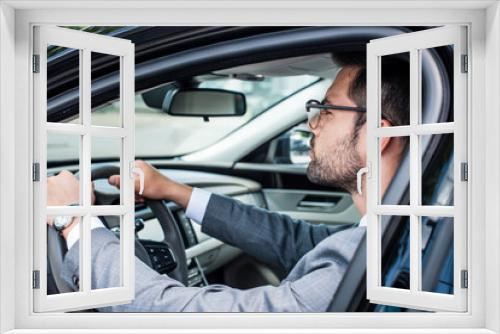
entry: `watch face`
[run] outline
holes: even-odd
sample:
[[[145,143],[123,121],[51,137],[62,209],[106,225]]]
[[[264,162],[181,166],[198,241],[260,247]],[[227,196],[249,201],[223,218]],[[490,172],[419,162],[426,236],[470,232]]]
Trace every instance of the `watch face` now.
[[[71,222],[72,218],[71,216],[56,216],[54,219],[54,227],[57,231],[61,231],[62,230]]]

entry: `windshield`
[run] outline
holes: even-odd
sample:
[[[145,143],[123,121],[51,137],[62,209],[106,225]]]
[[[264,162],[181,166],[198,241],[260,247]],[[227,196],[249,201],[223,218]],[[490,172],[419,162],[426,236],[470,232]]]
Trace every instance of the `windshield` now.
[[[317,76],[303,76],[267,77],[260,81],[245,81],[228,77],[213,78],[201,82],[199,88],[218,88],[241,92],[246,96],[247,104],[247,111],[245,115],[238,117],[218,117],[210,118],[208,122],[199,117],[190,117],[170,116],[161,110],[147,107],[140,92],[135,95],[135,126],[136,130],[135,141],[136,157],[142,158],[161,157],[176,157],[202,149],[212,145],[282,100],[294,94],[319,79]],[[52,135],[47,138],[48,162],[78,161],[78,141],[71,141],[65,136]],[[118,102],[112,102],[94,109],[92,114],[95,124],[112,126],[118,112]],[[111,160],[118,157],[116,145],[92,145],[92,159]]]

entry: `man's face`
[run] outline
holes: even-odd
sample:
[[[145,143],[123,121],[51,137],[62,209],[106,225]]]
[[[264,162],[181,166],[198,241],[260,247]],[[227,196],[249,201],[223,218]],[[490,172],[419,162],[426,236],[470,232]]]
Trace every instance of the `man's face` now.
[[[311,182],[328,186],[340,187],[350,192],[356,191],[356,172],[364,166],[365,154],[364,148],[366,129],[366,124],[361,127],[357,136],[355,134],[355,125],[358,116],[358,112],[339,110],[321,110],[321,115],[317,126],[311,130],[313,134],[310,153],[311,161],[308,167],[308,177]],[[325,94],[325,103],[334,105],[355,107],[356,105],[348,96],[348,91],[357,69],[352,67],[346,67],[339,72],[335,80]]]

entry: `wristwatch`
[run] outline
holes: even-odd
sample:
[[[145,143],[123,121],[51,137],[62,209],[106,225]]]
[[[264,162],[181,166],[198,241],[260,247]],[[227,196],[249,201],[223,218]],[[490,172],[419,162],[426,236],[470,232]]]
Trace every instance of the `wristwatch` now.
[[[68,226],[71,224],[75,217],[71,216],[57,216],[55,217],[54,218],[53,225],[56,231],[61,232]],[[74,204],[70,204],[70,206],[79,206],[79,204],[77,203],[72,203]]]

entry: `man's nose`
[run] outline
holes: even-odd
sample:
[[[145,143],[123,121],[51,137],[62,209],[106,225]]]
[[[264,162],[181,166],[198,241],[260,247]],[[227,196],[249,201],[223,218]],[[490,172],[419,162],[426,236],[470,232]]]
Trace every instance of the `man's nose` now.
[[[312,125],[310,121],[308,121],[308,127],[311,133],[315,136],[319,133],[319,126],[317,126],[317,123],[315,127],[313,123]]]

